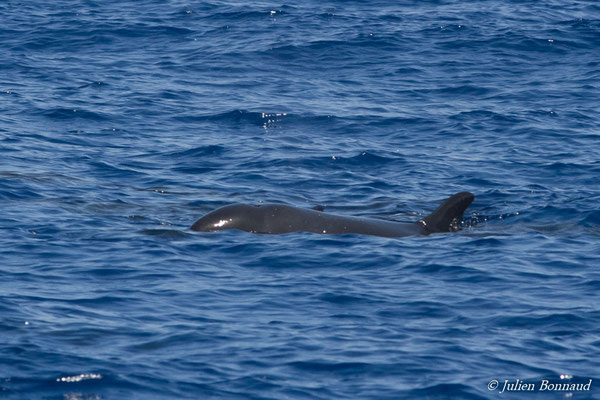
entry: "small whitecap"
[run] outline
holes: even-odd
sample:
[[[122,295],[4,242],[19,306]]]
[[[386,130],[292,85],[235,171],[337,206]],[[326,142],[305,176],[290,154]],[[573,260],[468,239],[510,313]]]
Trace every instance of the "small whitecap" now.
[[[102,375],[100,374],[89,373],[87,374],[81,374],[74,376],[69,376],[58,378],[57,379],[58,382],[79,382],[84,380],[95,379],[102,379]]]

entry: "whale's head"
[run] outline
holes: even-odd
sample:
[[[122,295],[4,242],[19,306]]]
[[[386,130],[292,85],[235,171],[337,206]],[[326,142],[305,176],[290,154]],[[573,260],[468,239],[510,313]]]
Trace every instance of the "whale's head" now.
[[[223,207],[212,212],[199,219],[191,226],[191,230],[201,232],[207,232],[236,229],[247,231],[255,231],[256,225],[255,223],[250,223],[255,217],[256,206],[240,204],[236,204]]]

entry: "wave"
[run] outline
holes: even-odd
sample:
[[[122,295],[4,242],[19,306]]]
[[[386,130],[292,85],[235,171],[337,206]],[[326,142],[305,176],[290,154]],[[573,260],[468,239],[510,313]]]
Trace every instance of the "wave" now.
[[[223,124],[256,126],[266,128],[274,128],[292,126],[307,126],[312,125],[321,127],[326,126],[336,126],[336,124],[346,127],[359,124],[374,127],[382,127],[398,125],[413,125],[425,123],[429,121],[426,117],[398,115],[385,111],[381,113],[375,112],[368,112],[343,115],[308,113],[301,114],[283,111],[272,111],[260,112],[240,109],[200,115],[180,114],[171,118],[181,122],[192,123],[207,122]]]
[[[57,107],[40,111],[40,114],[45,117],[54,120],[74,120],[78,119],[96,121],[103,121],[110,120],[111,117],[103,113],[88,110],[79,108],[65,108]]]

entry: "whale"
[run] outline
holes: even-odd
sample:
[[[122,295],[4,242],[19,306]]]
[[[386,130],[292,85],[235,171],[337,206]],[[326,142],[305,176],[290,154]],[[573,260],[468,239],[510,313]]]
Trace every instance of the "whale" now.
[[[468,191],[455,194],[446,200],[429,215],[415,222],[400,222],[371,218],[330,214],[324,211],[322,205],[313,209],[304,209],[282,204],[262,204],[258,205],[238,204],[228,205],[211,212],[196,221],[189,229],[199,232],[211,232],[227,230],[239,230],[253,233],[268,234],[281,234],[297,232],[306,232],[322,234],[359,234],[393,238],[415,235],[428,235],[433,233],[454,232],[461,229],[460,223],[464,212],[474,199],[474,195]]]

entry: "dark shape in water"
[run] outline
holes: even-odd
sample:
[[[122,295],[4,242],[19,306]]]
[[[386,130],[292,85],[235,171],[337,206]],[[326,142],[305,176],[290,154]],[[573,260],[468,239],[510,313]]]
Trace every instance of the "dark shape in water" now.
[[[195,231],[207,232],[236,229],[254,233],[277,234],[296,232],[310,232],[324,234],[361,234],[388,237],[400,237],[412,235],[425,235],[441,232],[451,232],[460,230],[460,220],[465,210],[474,200],[474,195],[467,192],[462,192],[454,195],[442,203],[435,211],[425,218],[414,223],[404,223],[368,218],[334,215],[315,210],[307,210],[285,205],[274,204],[266,205],[250,205],[240,204],[225,206],[210,213],[201,218],[192,225],[191,229]]]

